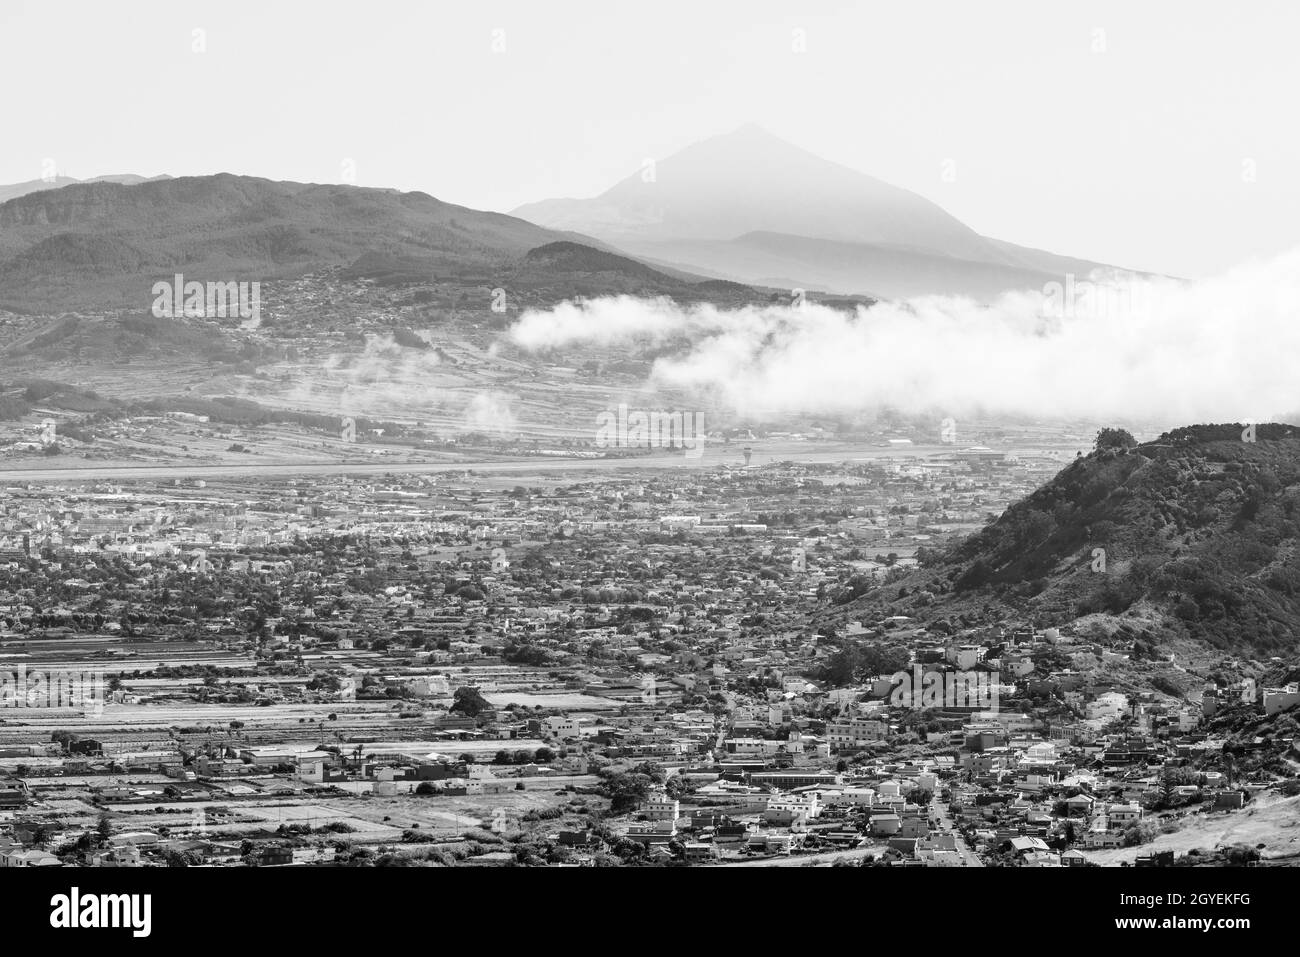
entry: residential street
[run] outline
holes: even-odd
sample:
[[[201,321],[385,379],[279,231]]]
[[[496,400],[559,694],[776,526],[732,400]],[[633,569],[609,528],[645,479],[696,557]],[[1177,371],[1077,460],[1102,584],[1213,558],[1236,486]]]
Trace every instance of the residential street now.
[[[956,841],[957,849],[964,859],[966,866],[979,867],[985,866],[978,856],[966,844],[963,837],[955,825],[947,806],[936,799],[931,806],[940,823],[942,830],[954,834]]]

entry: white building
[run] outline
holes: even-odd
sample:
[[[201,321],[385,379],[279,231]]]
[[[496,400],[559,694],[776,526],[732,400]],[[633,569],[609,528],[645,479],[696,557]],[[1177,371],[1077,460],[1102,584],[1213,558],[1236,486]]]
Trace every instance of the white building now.
[[[888,725],[882,720],[858,716],[854,716],[832,721],[827,723],[826,730],[827,741],[832,751],[844,749],[860,749],[876,741],[884,740],[888,734]]]
[[[577,718],[565,716],[553,716],[545,719],[542,723],[546,733],[550,736],[565,739],[571,739],[580,737],[580,724]]]

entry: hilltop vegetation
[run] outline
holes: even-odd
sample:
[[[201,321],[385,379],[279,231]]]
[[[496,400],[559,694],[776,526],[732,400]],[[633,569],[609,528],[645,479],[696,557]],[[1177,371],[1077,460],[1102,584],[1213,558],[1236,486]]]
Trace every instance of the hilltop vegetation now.
[[[1245,441],[1241,424],[1183,427],[1132,449],[1124,442],[1104,442],[998,519],[904,579],[870,591],[848,607],[889,602],[925,618],[975,614],[993,598],[1040,624],[1061,624],[1083,617],[1140,619],[1154,644],[1177,635],[1224,649],[1250,648],[1270,654],[1294,648],[1300,621],[1300,430],[1279,424],[1256,426],[1254,441]]]

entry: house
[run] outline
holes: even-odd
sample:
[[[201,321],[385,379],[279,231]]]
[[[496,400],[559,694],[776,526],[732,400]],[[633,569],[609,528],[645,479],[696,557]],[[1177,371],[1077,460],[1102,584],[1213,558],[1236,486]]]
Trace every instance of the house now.
[[[141,866],[140,848],[132,844],[93,852],[88,856],[89,866],[100,867],[137,867]]]
[[[785,826],[805,827],[809,821],[819,816],[821,809],[819,798],[816,792],[805,794],[778,794],[770,796],[764,814],[764,820],[770,823],[779,823]]]
[[[1121,829],[1140,820],[1142,816],[1142,810],[1140,806],[1135,804],[1115,804],[1109,806],[1106,813],[1109,820],[1111,829]]]
[[[1281,688],[1267,688],[1263,690],[1262,703],[1265,714],[1272,715],[1296,707],[1300,702],[1300,682],[1293,682]]]
[[[762,853],[789,855],[795,844],[795,836],[789,833],[758,833],[749,835],[748,843],[749,849]]]
[[[1101,722],[1111,721],[1120,717],[1128,710],[1129,701],[1127,696],[1118,692],[1108,692],[1100,695],[1086,705],[1086,712],[1088,719]]]
[[[1035,666],[1032,660],[1029,656],[1017,653],[1007,653],[1002,657],[1002,670],[1008,672],[1014,677],[1024,677],[1033,671]]]
[[[680,816],[680,802],[669,797],[666,793],[659,792],[650,794],[641,810],[649,821],[676,821]]]
[[[579,723],[578,718],[565,716],[554,716],[547,718],[542,722],[544,731],[548,736],[565,740],[580,738]]]
[[[1234,810],[1242,808],[1244,804],[1244,792],[1235,790],[1230,791],[1222,791],[1215,794],[1213,810]]]
[[[255,853],[255,859],[260,866],[281,866],[293,864],[293,852],[290,847],[277,845],[270,845],[258,849]]]
[[[1050,742],[1040,741],[1033,744],[1025,750],[1023,763],[1030,764],[1048,764],[1056,762],[1058,758],[1055,745]]]
[[[1033,851],[1021,855],[1021,865],[1027,867],[1058,867],[1063,866],[1059,855],[1050,851]]]
[[[241,749],[238,753],[239,758],[246,763],[259,767],[273,767],[281,765],[294,765],[300,762],[324,761],[332,758],[331,753],[316,751],[299,751],[294,749],[268,746],[269,747],[252,747]]]
[[[1087,817],[1091,812],[1094,800],[1090,795],[1080,794],[1066,800],[1065,803],[1068,817]]]
[[[665,844],[672,840],[676,833],[675,821],[654,821],[652,822],[637,822],[630,825],[626,834],[627,839],[642,843],[648,846],[652,844]]]
[[[898,814],[886,813],[873,815],[870,822],[871,833],[876,836],[890,836],[898,833],[901,828],[901,819]]]
[[[15,867],[59,867],[63,864],[58,858],[46,851],[37,849],[26,850],[17,845],[13,845],[0,851],[0,867],[10,868]]]
[[[1039,838],[1022,836],[1009,839],[1009,843],[1012,851],[1018,855],[1022,855],[1030,853],[1047,853],[1049,849],[1045,842]]]
[[[888,734],[888,726],[884,721],[858,716],[854,716],[830,722],[826,724],[826,737],[832,751],[851,750],[859,750],[874,742],[884,740]]]
[[[720,853],[715,844],[699,842],[688,842],[684,846],[686,860],[695,863],[707,862],[719,859]]]
[[[1098,849],[1115,848],[1123,846],[1124,840],[1124,834],[1120,831],[1106,829],[1104,827],[1096,829],[1090,829],[1084,836],[1082,840],[1083,845],[1090,849]],[[1104,817],[1101,820],[1104,826]]]
[[[668,863],[674,860],[674,855],[667,849],[665,845],[653,845],[649,847],[648,856],[649,860],[653,863],[662,864]]]

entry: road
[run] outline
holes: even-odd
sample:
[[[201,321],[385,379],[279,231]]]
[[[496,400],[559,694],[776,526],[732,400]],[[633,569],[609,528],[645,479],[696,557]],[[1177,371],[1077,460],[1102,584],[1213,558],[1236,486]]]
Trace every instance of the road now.
[[[943,831],[954,834],[957,850],[962,856],[966,866],[979,867],[985,866],[982,860],[969,848],[960,832],[956,827],[947,806],[938,800],[934,800],[931,805]]]
[[[632,471],[648,469],[709,468],[743,465],[739,445],[707,447],[699,457],[678,453],[613,458],[577,459],[538,456],[523,459],[445,462],[312,462],[232,465],[202,464],[117,465],[77,467],[40,467],[0,469],[0,482],[61,483],[65,482],[188,479],[234,479],[300,477],[336,475],[430,474],[471,471],[482,473],[537,473],[559,471]],[[811,464],[856,463],[901,456],[925,456],[952,451],[952,446],[915,446],[904,449],[861,446],[839,446],[831,450],[818,451],[785,445],[778,449],[755,448],[750,467],[784,461]]]

